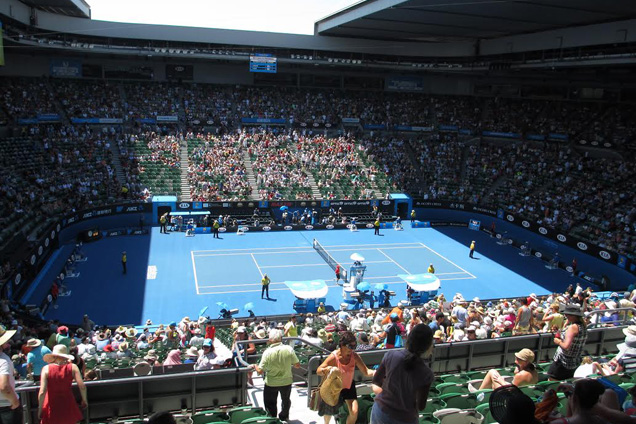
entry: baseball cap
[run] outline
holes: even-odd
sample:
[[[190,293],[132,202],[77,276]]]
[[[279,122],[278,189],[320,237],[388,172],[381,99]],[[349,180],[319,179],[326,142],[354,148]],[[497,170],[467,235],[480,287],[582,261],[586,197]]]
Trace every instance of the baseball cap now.
[[[211,347],[213,344],[212,340],[208,338],[206,338],[203,343],[203,346]]]

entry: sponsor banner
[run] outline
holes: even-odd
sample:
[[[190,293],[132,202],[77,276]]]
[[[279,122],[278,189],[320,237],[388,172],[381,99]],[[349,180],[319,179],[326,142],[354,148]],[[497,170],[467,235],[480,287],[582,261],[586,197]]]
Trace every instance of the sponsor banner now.
[[[71,118],[71,122],[74,124],[122,124],[123,120],[120,118]]]
[[[50,75],[54,77],[78,78],[82,77],[82,62],[74,60],[58,59],[52,59],[50,62]]]
[[[482,134],[483,136],[488,137],[508,138],[515,139],[520,139],[522,135],[518,133],[506,132],[505,132],[483,131]]]
[[[156,116],[156,121],[159,122],[171,122],[175,123],[178,122],[178,116],[171,115],[173,116]]]
[[[460,222],[442,221],[434,221],[436,222],[431,222],[430,225],[432,227],[444,226],[459,227],[467,227],[468,223],[464,222]]]
[[[551,140],[563,141],[567,141],[569,140],[569,136],[567,134],[549,133],[547,137]]]
[[[457,126],[449,125],[439,125],[438,128],[439,131],[444,132],[458,132],[458,130],[459,130]]]
[[[272,118],[243,118],[242,117],[241,122],[245,124],[268,124],[285,125],[287,120],[279,118],[278,119]]]
[[[37,118],[20,118],[22,119],[18,119],[17,121],[19,125],[25,125],[38,124],[39,122]]]
[[[382,124],[366,124],[362,127],[366,130],[386,130],[386,125]]]
[[[59,122],[61,119],[59,114],[38,114],[37,117],[38,122]]]
[[[360,119],[358,118],[346,117],[341,119],[342,123],[346,125],[347,124],[358,124],[360,123]]]
[[[412,223],[411,224],[411,228],[429,228],[431,227],[431,223],[428,221],[416,221]]]
[[[547,138],[543,135],[535,134],[528,134],[527,136],[526,134],[526,139],[529,140],[539,141],[543,141]]]
[[[422,91],[424,87],[423,77],[411,76],[388,76],[385,81],[386,85],[386,90],[393,91]]]
[[[397,125],[392,128],[397,131],[414,132],[431,132],[435,129],[433,127],[411,126],[399,125]]]
[[[62,219],[60,228],[88,219],[106,216],[121,214],[146,212],[150,212],[152,208],[151,203],[141,203],[137,204],[124,204],[86,210],[67,215],[67,216]]]
[[[466,135],[472,135],[472,131],[469,129],[459,129],[459,134]]]
[[[497,211],[494,209],[468,203],[456,202],[443,201],[437,200],[421,200],[413,199],[413,206],[417,207],[447,209],[461,210],[471,212],[475,212],[492,216],[497,216]]]
[[[622,255],[619,255],[618,258],[617,265],[621,268],[626,269],[627,267],[628,260],[626,256]]]
[[[135,120],[140,123],[147,124],[155,124],[156,122],[157,121],[153,118],[143,118]]]

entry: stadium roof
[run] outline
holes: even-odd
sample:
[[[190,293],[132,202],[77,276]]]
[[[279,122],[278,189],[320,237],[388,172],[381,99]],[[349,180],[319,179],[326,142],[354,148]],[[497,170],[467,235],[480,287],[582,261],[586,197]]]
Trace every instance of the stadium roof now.
[[[366,0],[331,15],[316,22],[314,31],[318,35],[383,40],[405,40],[436,42],[463,41],[494,38],[564,28],[623,20],[636,17],[636,8],[633,0],[614,0],[610,1],[586,0]]]
[[[90,18],[90,5],[83,0],[20,0],[29,6],[52,13],[66,15],[75,17]]]

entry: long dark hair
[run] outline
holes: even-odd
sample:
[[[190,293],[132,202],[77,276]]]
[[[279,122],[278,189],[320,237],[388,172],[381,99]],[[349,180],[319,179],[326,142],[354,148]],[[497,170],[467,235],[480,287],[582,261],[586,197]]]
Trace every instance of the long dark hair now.
[[[406,343],[406,348],[407,354],[403,364],[407,370],[413,369],[420,358],[421,354],[429,350],[433,343],[433,333],[431,328],[425,324],[419,324],[412,328],[412,329],[408,336]]]

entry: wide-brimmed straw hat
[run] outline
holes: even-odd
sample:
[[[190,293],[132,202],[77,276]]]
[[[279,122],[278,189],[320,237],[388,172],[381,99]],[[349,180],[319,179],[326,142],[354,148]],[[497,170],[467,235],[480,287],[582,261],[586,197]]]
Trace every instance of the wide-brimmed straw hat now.
[[[42,342],[38,339],[33,338],[28,340],[26,346],[30,348],[34,348],[40,346]]]
[[[65,359],[71,361],[75,358],[68,354],[67,346],[60,344],[54,346],[52,353],[45,354],[43,357],[43,360],[48,363],[54,362],[58,359]]]
[[[16,332],[16,330],[6,330],[6,328],[5,327],[0,325],[0,346],[4,345],[5,343],[11,339]]]

